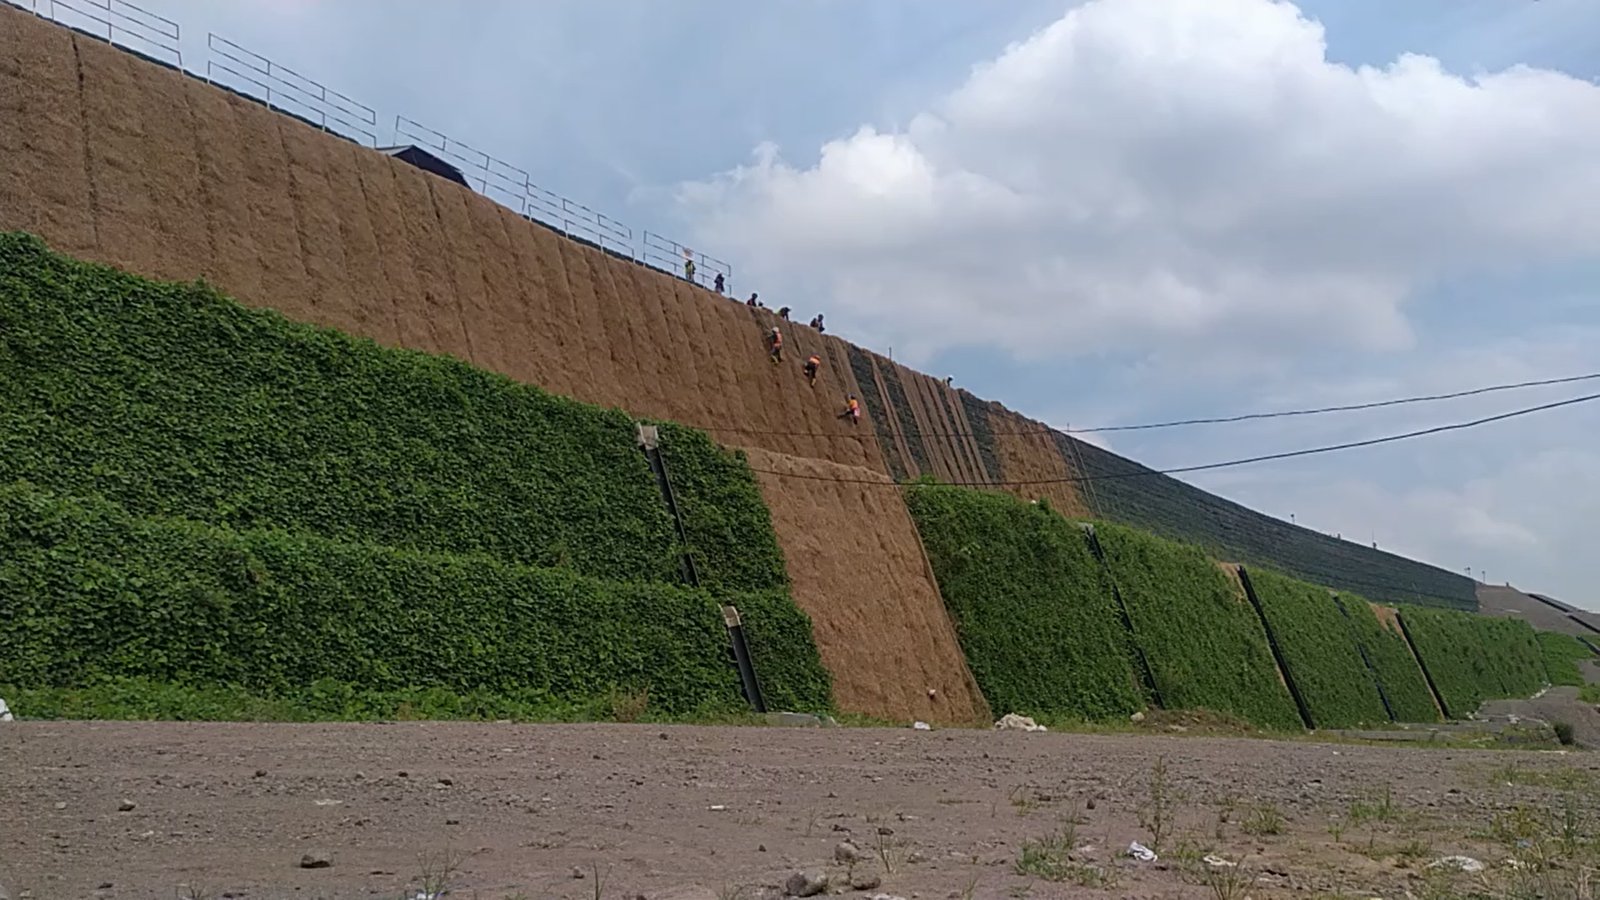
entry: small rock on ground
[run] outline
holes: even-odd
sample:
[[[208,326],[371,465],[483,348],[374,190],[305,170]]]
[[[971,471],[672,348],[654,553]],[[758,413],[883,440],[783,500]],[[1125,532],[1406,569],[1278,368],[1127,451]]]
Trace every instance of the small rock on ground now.
[[[303,854],[299,864],[299,868],[312,869],[329,868],[332,864],[331,855],[323,851],[314,851]]]
[[[850,883],[851,888],[858,891],[873,890],[881,886],[881,878],[878,874],[869,872],[855,873],[851,878]]]
[[[825,874],[814,872],[797,871],[788,878],[785,885],[787,895],[798,897],[810,897],[824,893],[828,886],[828,880]]]
[[[836,845],[834,852],[835,861],[841,864],[848,864],[859,860],[862,856],[861,850],[852,843],[848,841],[843,841]]]
[[[119,812],[128,812],[132,811],[136,808],[136,804],[130,800],[125,799],[120,802],[119,807]]]

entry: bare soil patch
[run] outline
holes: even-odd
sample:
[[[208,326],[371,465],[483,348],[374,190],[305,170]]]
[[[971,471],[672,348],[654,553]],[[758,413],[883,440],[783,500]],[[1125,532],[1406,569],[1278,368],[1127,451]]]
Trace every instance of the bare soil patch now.
[[[627,897],[772,895],[795,870],[881,878],[884,892],[907,897],[1103,896],[1216,897],[1220,873],[1245,880],[1251,896],[1432,896],[1525,871],[1504,865],[1521,839],[1546,849],[1560,845],[1539,823],[1558,810],[1588,829],[1600,765],[1583,753],[1496,752],[1183,737],[890,730],[447,724],[318,725],[21,722],[1,727],[0,883],[17,897],[409,897],[449,859],[452,896],[596,897]],[[1434,859],[1458,853],[1484,861],[1489,872],[1471,875],[1426,868]],[[1161,829],[1160,860],[1138,863],[1123,855],[1130,841],[1153,843]],[[854,867],[834,863],[839,843],[848,840],[862,853]],[[328,867],[301,868],[304,858],[325,859]],[[1237,866],[1206,864],[1206,854]]]

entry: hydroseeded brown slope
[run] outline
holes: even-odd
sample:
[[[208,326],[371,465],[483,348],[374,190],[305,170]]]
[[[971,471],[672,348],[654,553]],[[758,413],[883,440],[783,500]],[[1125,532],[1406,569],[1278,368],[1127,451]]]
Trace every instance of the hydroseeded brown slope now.
[[[862,469],[748,449],[788,563],[795,601],[812,618],[814,635],[824,663],[833,676],[834,697],[840,708],[886,718],[914,717],[933,722],[972,723],[988,720],[989,710],[965,662],[927,561],[913,520],[888,478]],[[816,481],[812,478],[878,481],[874,485]]]

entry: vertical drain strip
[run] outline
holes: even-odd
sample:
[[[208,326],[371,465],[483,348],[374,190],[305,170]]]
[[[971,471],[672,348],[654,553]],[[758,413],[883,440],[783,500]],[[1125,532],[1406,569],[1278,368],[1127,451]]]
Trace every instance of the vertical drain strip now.
[[[680,569],[684,582],[695,589],[700,587],[698,572],[689,547],[688,535],[672,487],[666,461],[659,444],[659,431],[655,425],[638,423],[638,442],[649,464],[675,526],[680,548]],[[721,610],[724,622],[728,630],[733,657],[739,672],[744,696],[757,713],[766,713],[766,708],[737,608],[731,605],[722,605]]]

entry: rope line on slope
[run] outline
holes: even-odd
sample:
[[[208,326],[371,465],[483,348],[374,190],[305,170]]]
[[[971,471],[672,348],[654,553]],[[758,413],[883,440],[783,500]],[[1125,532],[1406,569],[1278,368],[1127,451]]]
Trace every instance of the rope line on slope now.
[[[1087,434],[1147,430],[1210,424],[1228,424],[1248,421],[1339,413],[1455,399],[1498,392],[1581,382],[1600,379],[1600,372],[1580,375],[1497,384],[1441,394],[1419,395],[1353,404],[1240,414],[1228,416],[1195,418],[1123,425],[1057,429],[1048,426],[1014,430],[992,430],[987,433],[992,436],[1022,436],[1060,434]],[[878,433],[824,432],[805,430],[774,430],[743,428],[722,425],[683,423],[712,433],[775,436],[834,438],[882,441]],[[905,433],[934,438],[967,438],[980,436],[976,431],[901,430]]]

